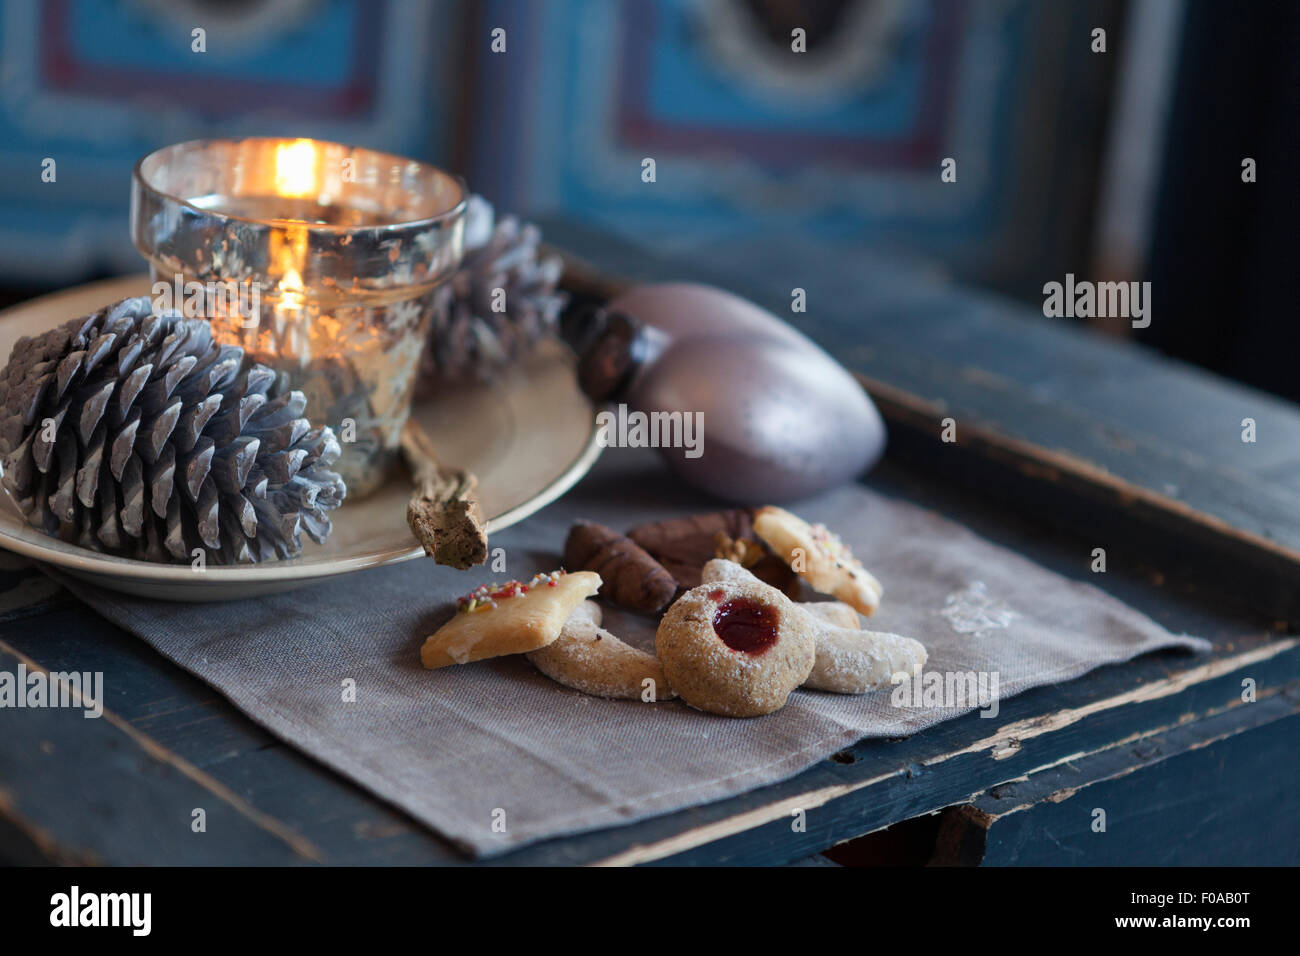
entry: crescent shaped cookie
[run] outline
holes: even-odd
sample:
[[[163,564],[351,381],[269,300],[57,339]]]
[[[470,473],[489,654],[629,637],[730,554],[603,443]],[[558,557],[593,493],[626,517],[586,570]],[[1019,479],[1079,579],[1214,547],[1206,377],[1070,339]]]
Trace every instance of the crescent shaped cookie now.
[[[838,626],[846,615],[832,601],[812,604],[793,604],[793,613],[806,619],[814,639],[815,659],[811,670],[802,685],[810,689],[849,694],[863,694],[891,685],[895,674],[903,673],[910,677],[920,672],[928,657],[925,647],[914,639],[890,633],[858,630],[856,613],[842,605],[838,606],[852,614],[853,627]],[[717,559],[705,565],[703,577],[706,582],[755,580],[748,571],[733,562]]]
[[[863,694],[891,686],[895,675],[902,674],[910,678],[920,672],[928,657],[925,647],[914,639],[891,633],[830,627],[817,634],[814,666],[803,686],[812,689],[845,694]]]
[[[759,509],[754,520],[754,531],[766,544],[816,590],[831,595],[870,617],[881,601],[883,589],[879,581],[867,571],[838,536],[821,524],[810,524],[792,513],[777,507],[768,506]]]
[[[582,602],[565,623],[558,638],[553,643],[525,655],[538,670],[560,684],[593,696],[615,699],[647,699],[645,695],[649,690],[648,702],[675,698],[657,658],[627,644],[602,628],[600,607],[593,601],[587,600]]]
[[[565,622],[580,603],[597,592],[601,584],[600,576],[592,572],[557,573],[536,575],[527,585],[514,580],[501,585],[485,585],[459,599],[456,615],[425,641],[421,649],[421,661],[425,668],[432,669],[500,656],[529,652],[550,644],[558,638]]]
[[[857,630],[861,630],[861,623],[858,612],[852,607],[840,601],[818,601],[820,602],[803,603],[799,605],[815,616],[832,626]]]

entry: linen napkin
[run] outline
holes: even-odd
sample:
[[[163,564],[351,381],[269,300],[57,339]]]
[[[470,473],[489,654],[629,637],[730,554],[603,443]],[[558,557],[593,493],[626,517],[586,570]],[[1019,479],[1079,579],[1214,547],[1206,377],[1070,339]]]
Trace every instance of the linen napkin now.
[[[901,737],[1036,686],[1068,680],[1097,667],[1161,648],[1209,649],[1206,641],[1175,634],[1089,584],[1070,581],[931,512],[854,485],[790,507],[837,530],[884,584],[884,600],[869,627],[918,637],[929,650],[926,674],[975,675],[964,700],[916,684],[857,697],[797,690],[782,711],[758,719],[736,720],[696,711],[681,702],[606,701],[563,688],[518,656],[431,671],[420,668],[421,641],[454,612],[454,598],[486,580],[524,579],[556,566],[571,522],[592,519],[623,531],[636,523],[717,508],[681,487],[649,451],[609,450],[593,472],[562,500],[492,539],[491,548],[504,548],[506,573],[459,572],[419,560],[333,579],[311,588],[247,601],[196,605],[153,601],[111,593],[71,579],[67,585],[92,607],[213,687],[274,734],[414,816],[474,856],[490,856],[545,838],[615,825],[726,797],[786,778],[864,737]],[[652,650],[654,621],[609,611],[605,626],[630,642]]]

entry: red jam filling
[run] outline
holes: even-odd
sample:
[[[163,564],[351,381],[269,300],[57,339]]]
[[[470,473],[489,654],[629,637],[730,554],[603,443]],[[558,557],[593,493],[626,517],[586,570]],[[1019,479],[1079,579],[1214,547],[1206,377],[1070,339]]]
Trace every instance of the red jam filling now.
[[[708,598],[716,603],[721,602],[724,596],[724,591],[719,588],[713,590],[708,594]]]
[[[713,627],[719,638],[731,649],[759,656],[776,643],[779,614],[774,606],[746,598],[735,598],[721,605],[714,616]]]

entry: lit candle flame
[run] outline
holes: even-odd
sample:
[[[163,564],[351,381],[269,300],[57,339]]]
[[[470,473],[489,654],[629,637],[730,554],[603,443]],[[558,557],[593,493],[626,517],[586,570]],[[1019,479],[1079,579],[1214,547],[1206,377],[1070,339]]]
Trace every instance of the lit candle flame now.
[[[271,252],[281,269],[276,292],[278,300],[274,308],[275,340],[274,350],[295,355],[304,362],[310,358],[311,350],[309,342],[311,323],[306,311],[307,301],[303,272],[306,267],[307,249],[307,228],[300,225],[288,225],[273,235]]]
[[[303,287],[301,277],[298,271],[291,267],[287,267],[281,279],[279,285],[279,292],[283,303],[287,308],[300,309],[304,302]]]
[[[313,195],[318,192],[316,169],[316,148],[310,139],[299,139],[292,142],[277,145],[275,149],[275,165],[276,191],[279,195],[292,198],[299,198]]]

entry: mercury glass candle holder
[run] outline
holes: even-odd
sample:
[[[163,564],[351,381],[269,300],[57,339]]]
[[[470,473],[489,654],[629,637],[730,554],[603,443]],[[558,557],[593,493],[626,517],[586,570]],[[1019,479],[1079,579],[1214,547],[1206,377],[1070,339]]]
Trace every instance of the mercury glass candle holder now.
[[[132,240],[150,265],[155,303],[209,319],[217,340],[243,347],[251,358],[273,368],[308,397],[307,417],[335,428],[343,451],[338,464],[353,500],[380,487],[396,459],[430,322],[433,290],[457,268],[462,256],[467,193],[460,179],[425,163],[366,149],[307,139],[252,138],[237,140],[201,140],[176,144],[149,154],[136,165],[132,182],[131,225]]]

